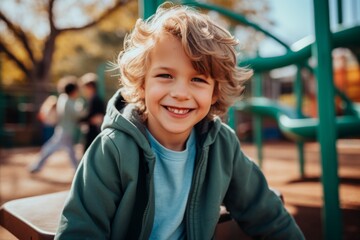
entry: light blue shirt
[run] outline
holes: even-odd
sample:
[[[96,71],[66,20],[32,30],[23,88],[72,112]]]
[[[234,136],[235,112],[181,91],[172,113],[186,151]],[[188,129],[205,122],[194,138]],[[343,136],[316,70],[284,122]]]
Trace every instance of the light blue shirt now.
[[[163,146],[147,131],[151,146],[155,154],[156,158],[154,173],[155,203],[155,216],[153,228],[149,239],[159,240],[166,239],[185,239],[186,235],[184,221],[183,221],[192,180],[196,151],[196,141],[195,132],[193,129],[187,141],[185,151],[175,151],[168,149]]]

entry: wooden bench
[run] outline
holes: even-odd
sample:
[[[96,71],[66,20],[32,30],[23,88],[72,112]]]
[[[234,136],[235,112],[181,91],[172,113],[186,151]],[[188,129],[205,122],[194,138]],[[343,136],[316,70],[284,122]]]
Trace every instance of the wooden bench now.
[[[16,237],[21,240],[49,240],[54,238],[60,218],[61,213],[68,193],[68,191],[67,191],[24,198],[10,201],[4,204],[0,209],[0,225],[6,229]],[[220,218],[215,233],[215,238],[224,240],[229,239],[252,239],[245,235],[237,225],[235,221],[232,220],[229,214],[224,207],[221,207],[220,212]],[[278,191],[274,190],[273,191],[283,200],[282,196]]]
[[[10,201],[4,204],[0,209],[0,225],[6,229],[16,237],[21,240],[48,240],[53,239],[59,222],[60,217],[68,191],[62,192],[31,197],[24,198]]]

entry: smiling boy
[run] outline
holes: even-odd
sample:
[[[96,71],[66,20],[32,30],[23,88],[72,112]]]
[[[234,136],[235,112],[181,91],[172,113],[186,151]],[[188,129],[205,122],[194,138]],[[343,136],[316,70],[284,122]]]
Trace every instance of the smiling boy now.
[[[234,46],[238,43],[228,32],[213,22],[206,16],[188,7],[177,6],[168,8],[162,6],[148,21],[138,20],[133,31],[127,38],[118,63],[120,70],[122,87],[109,102],[102,131],[85,154],[74,181],[62,215],[56,239],[212,239],[219,216],[220,204],[224,205],[243,230],[251,236],[267,239],[305,239],[294,220],[284,208],[280,200],[269,188],[263,175],[256,165],[247,158],[241,150],[239,141],[233,131],[221,122],[220,118],[241,93],[244,81],[250,77],[251,71],[237,67]]]
[[[144,95],[147,112],[147,128],[155,138],[165,147],[172,150],[179,151],[183,150],[187,139],[194,126],[208,115],[211,105],[215,103],[217,99],[214,93],[214,89],[215,81],[209,76],[199,73],[194,69],[190,60],[184,51],[180,41],[172,35],[168,33],[161,33],[154,47],[149,56],[150,60],[145,78]]]

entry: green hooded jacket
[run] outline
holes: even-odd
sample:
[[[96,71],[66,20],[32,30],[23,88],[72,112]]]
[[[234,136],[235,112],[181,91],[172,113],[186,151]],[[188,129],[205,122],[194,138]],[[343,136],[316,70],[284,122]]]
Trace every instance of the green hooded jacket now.
[[[109,101],[102,131],[92,144],[84,156],[75,177],[61,217],[61,221],[55,239],[148,239],[151,233],[154,217],[155,202],[153,177],[155,158],[145,134],[145,127],[135,108],[132,104],[125,105],[119,90],[113,98]],[[241,150],[239,142],[233,131],[219,120],[210,121],[204,120],[195,126],[197,133],[197,148],[194,175],[184,218],[186,229],[187,239],[212,239],[219,217],[220,204],[224,204],[231,215],[238,223],[241,228],[249,235],[263,239],[283,239],[290,240],[305,239],[292,217],[285,209],[281,201],[269,188],[263,175],[256,165],[246,157]]]

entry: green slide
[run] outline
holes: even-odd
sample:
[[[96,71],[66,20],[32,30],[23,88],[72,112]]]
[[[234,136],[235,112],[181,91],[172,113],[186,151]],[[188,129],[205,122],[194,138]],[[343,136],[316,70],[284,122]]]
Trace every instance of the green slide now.
[[[298,116],[294,108],[292,108],[282,105],[275,101],[262,97],[255,97],[248,100],[237,102],[234,107],[237,110],[254,113],[259,115],[266,116],[276,119],[280,129],[284,135],[294,140],[299,140],[303,141],[310,140],[317,140],[317,130],[319,122],[317,118],[302,118]],[[355,136],[360,136],[360,111],[355,115],[340,116],[336,118],[337,137],[339,138]]]

